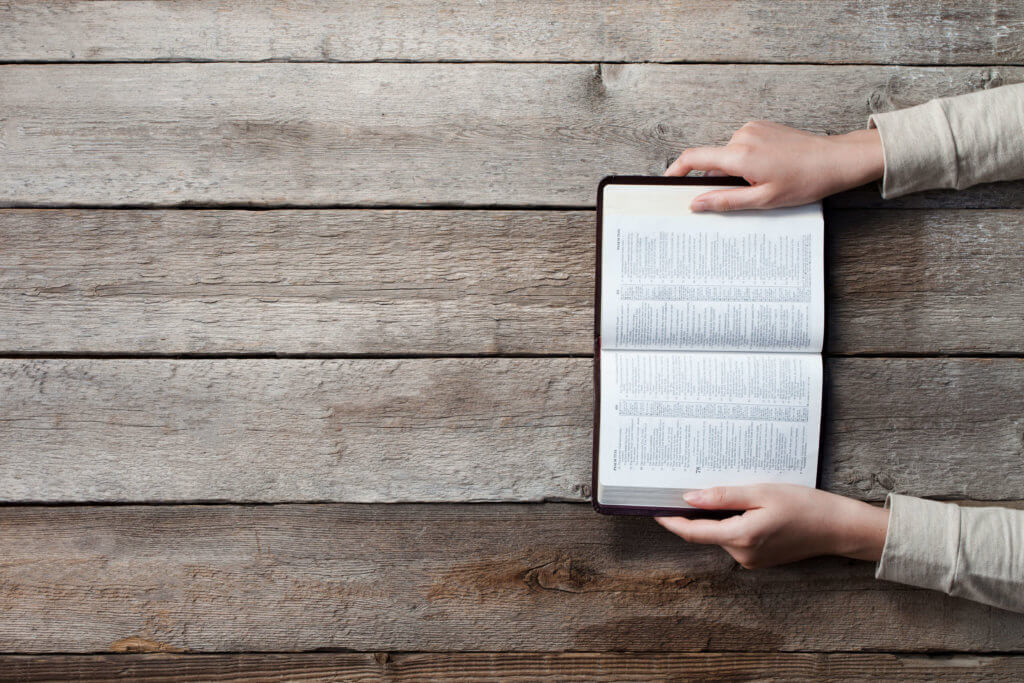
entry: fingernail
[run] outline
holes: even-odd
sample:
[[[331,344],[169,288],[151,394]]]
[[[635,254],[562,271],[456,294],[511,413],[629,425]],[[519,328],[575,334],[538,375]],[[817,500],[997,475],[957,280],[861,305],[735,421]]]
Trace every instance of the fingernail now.
[[[687,492],[683,496],[684,500],[688,503],[693,504],[698,504],[704,501],[704,490],[692,490]]]
[[[691,211],[696,212],[701,212],[707,210],[707,203],[704,201],[693,201],[690,206]]]

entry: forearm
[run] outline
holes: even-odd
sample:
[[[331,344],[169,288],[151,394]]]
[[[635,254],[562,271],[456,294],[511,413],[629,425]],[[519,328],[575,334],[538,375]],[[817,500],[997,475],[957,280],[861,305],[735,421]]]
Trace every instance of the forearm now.
[[[891,510],[885,545],[875,574],[879,578],[937,590],[1014,611],[1024,612],[1024,511],[999,508],[967,508],[899,495],[890,495],[887,504]]]
[[[883,197],[890,198],[922,190],[939,188],[962,189],[978,183],[1024,178],[1024,83],[967,94],[963,96],[936,100],[908,109],[871,115],[868,125],[879,129],[884,156]]]

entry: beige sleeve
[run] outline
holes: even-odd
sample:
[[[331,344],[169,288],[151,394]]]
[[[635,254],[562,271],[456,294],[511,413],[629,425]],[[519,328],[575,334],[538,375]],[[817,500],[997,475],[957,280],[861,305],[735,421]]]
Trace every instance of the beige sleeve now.
[[[884,548],[876,570],[877,578],[933,589],[1017,612],[1024,612],[1024,510],[964,507],[890,493],[886,501],[890,516]]]
[[[868,127],[877,127],[881,137],[884,159],[883,198],[891,198],[926,189],[945,188],[962,189],[978,183],[1024,178],[1024,84],[1016,84],[944,99],[938,99],[907,109],[871,115]]]

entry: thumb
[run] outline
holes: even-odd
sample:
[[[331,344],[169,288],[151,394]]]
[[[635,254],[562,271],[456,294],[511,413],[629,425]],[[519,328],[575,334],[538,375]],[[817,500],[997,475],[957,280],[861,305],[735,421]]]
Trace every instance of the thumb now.
[[[722,212],[749,209],[767,208],[770,192],[765,184],[733,189],[716,190],[698,195],[691,204],[690,209],[695,212],[708,211]]]
[[[702,490],[695,490],[687,492],[683,497],[687,503],[699,508],[713,510],[744,510],[761,507],[761,498],[758,488],[753,486],[733,486],[729,487],[715,487]]]

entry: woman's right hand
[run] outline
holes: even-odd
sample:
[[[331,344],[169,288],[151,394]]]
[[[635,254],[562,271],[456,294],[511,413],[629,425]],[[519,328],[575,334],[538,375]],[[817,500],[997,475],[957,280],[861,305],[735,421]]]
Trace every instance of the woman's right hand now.
[[[878,130],[860,130],[835,136],[818,135],[771,122],[757,121],[746,124],[737,131],[726,146],[686,149],[664,173],[668,176],[684,176],[694,170],[704,170],[710,175],[728,175],[744,177],[752,186],[711,191],[697,196],[691,203],[691,211],[729,211],[745,209],[763,209],[802,205],[881,178],[884,172],[884,159]]]

